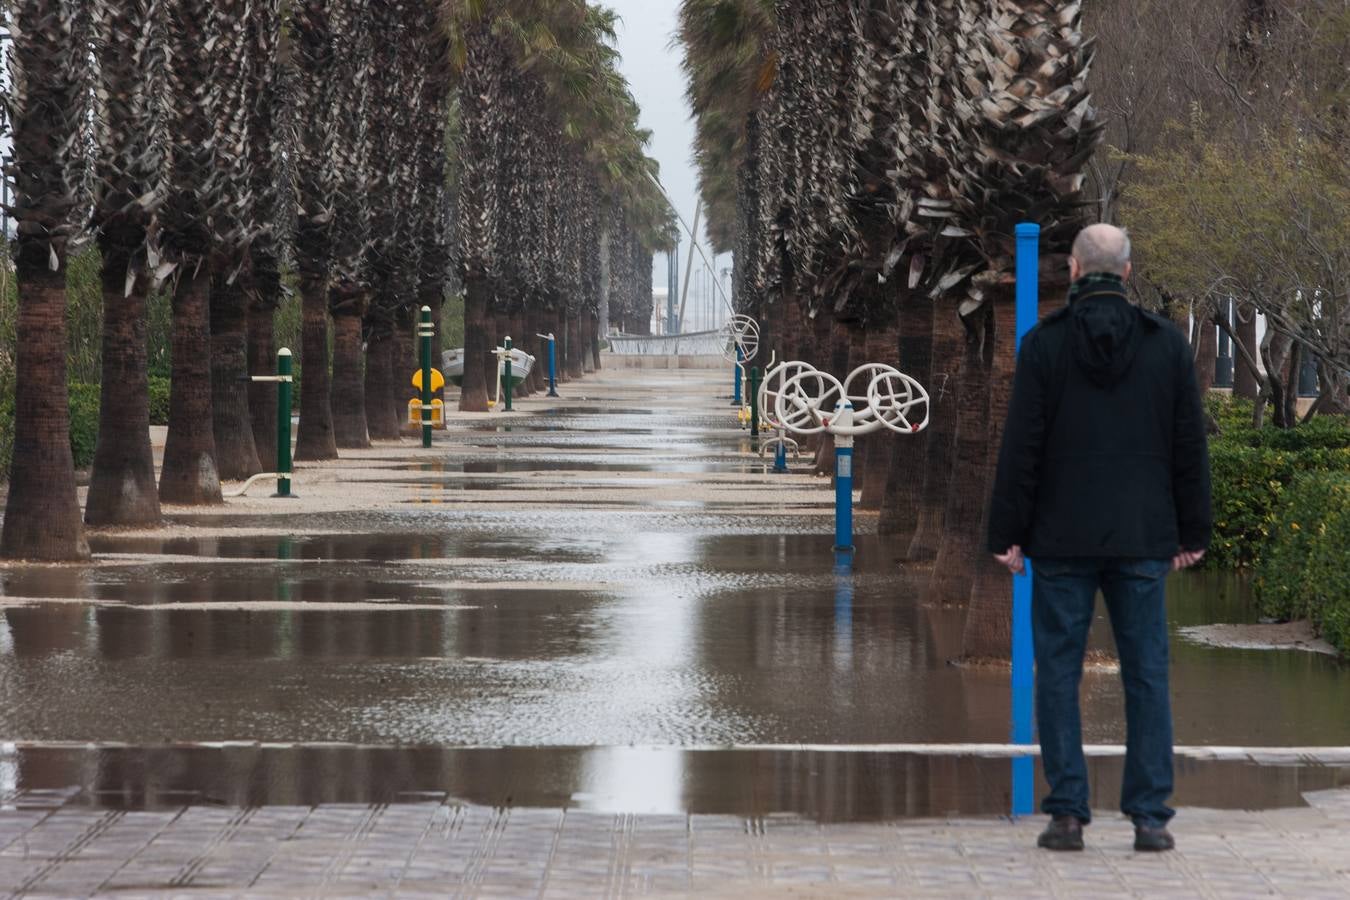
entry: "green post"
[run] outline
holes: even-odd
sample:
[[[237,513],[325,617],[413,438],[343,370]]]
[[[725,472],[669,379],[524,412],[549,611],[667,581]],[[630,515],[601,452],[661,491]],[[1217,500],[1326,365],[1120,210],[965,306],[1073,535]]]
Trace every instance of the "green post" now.
[[[506,354],[504,361],[504,373],[505,411],[510,412],[513,408],[513,369],[511,353],[513,346],[512,340],[509,336],[504,339],[504,347]]]
[[[751,418],[751,437],[757,439],[759,435],[759,417],[758,398],[761,376],[760,367],[752,367],[750,374],[750,396]]]
[[[432,448],[433,427],[432,355],[432,344],[434,335],[431,308],[424,305],[421,309],[421,317],[419,327],[421,374],[421,396],[422,444],[424,448]]]
[[[291,492],[292,458],[291,431],[293,379],[293,359],[291,351],[285,347],[278,351],[277,364],[278,388],[277,444],[277,492],[275,496],[279,498],[288,498],[293,496]]]

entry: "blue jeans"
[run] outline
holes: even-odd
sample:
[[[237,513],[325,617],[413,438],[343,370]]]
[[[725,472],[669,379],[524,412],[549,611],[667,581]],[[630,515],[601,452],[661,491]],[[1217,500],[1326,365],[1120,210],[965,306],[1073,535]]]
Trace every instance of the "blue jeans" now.
[[[1033,561],[1033,625],[1036,667],[1036,711],[1044,772],[1050,791],[1041,806],[1044,813],[1056,816],[1070,815],[1090,822],[1089,788],[1082,744],[1079,690],[1088,635],[1099,588],[1105,597],[1119,657],[1126,704],[1127,748],[1120,807],[1139,826],[1164,826],[1175,813],[1166,804],[1173,790],[1173,733],[1168,681],[1169,655],[1164,583],[1171,566],[1171,560],[1041,558]]]

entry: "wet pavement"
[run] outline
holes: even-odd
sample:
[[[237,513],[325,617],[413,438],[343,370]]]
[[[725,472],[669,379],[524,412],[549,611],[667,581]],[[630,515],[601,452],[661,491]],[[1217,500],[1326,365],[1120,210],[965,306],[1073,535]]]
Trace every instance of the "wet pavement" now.
[[[296,809],[417,807],[408,821],[505,817],[649,816],[664,824],[715,816],[730,822],[858,823],[1007,813],[1010,763],[995,750],[1009,734],[1007,671],[960,667],[961,611],[920,602],[927,571],[906,566],[878,539],[863,535],[851,571],[836,570],[828,479],[772,475],[740,429],[714,372],[621,372],[588,377],[585,400],[524,400],[516,414],[459,422],[430,449],[390,444],[298,472],[294,504],[250,497],[210,511],[171,510],[171,524],[152,533],[94,533],[92,565],[0,568],[0,796],[54,797],[54,814],[101,828],[98,809],[159,815],[208,807]],[[1171,586],[1177,743],[1197,748],[1350,747],[1350,665],[1314,652],[1215,649],[1183,637],[1180,628],[1255,619],[1247,587],[1234,577],[1178,576]],[[1199,751],[1178,760],[1178,803],[1191,808],[1307,810],[1305,794],[1350,786],[1350,757],[1242,752],[1214,759]],[[1085,740],[1105,746],[1124,740],[1118,675],[1097,670],[1084,680]],[[1107,747],[1091,761],[1096,805],[1114,805],[1121,758]],[[0,836],[13,829],[22,801],[0,802]],[[621,894],[666,883],[625,877],[607,883]],[[673,891],[708,887],[690,869],[670,883]],[[1094,634],[1098,649],[1111,648],[1104,618]],[[18,884],[8,874],[0,848],[0,886]]]

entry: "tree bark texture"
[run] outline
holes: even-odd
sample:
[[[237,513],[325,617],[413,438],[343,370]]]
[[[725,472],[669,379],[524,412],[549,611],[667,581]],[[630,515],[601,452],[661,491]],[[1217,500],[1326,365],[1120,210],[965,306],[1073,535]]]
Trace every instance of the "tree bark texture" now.
[[[959,320],[951,321],[950,311],[928,301],[929,371],[925,385],[930,394],[930,424],[921,446],[905,464],[912,483],[904,487],[906,500],[913,504],[906,557],[913,561],[933,562],[940,546],[948,493],[950,489],[956,427],[959,373],[966,332]],[[892,477],[906,476],[893,470]]]
[[[392,379],[396,343],[392,334],[371,337],[368,345],[364,388],[369,435],[372,440],[398,440],[401,418],[398,413]]]
[[[104,311],[99,429],[86,504],[85,521],[90,526],[130,526],[153,525],[162,520],[149,431],[150,423],[147,364],[146,276],[138,276],[129,295],[123,292],[129,258],[105,254],[102,270]]]
[[[270,382],[250,383],[248,389],[248,400],[255,449],[262,467],[270,469],[276,466],[277,458],[278,385]],[[261,298],[250,305],[247,328],[249,374],[255,376],[275,376],[277,371],[277,349],[275,337],[275,305],[267,298]]]
[[[578,318],[580,332],[581,336],[582,366],[584,374],[592,374],[595,370],[594,348],[596,343],[595,329],[595,320],[589,312],[581,312]]]
[[[390,377],[400,421],[400,434],[406,436],[417,436],[420,440],[421,427],[410,422],[406,413],[407,403],[415,394],[420,397],[411,385],[412,374],[420,369],[420,346],[416,331],[416,324],[420,317],[420,307],[406,306],[398,311],[395,318],[395,346]]]
[[[1217,355],[1217,330],[1210,316],[1196,318],[1194,344],[1196,373],[1198,386],[1203,397],[1213,385],[1215,374]]]
[[[464,366],[459,409],[464,412],[488,412],[489,353],[491,349],[487,334],[487,318],[490,289],[484,279],[475,277],[468,280],[466,284],[464,344]]]
[[[331,387],[329,360],[329,327],[327,279],[304,277],[300,286],[302,312],[300,384],[300,415],[295,456],[296,461],[330,460],[338,458],[330,399]]]
[[[988,420],[990,412],[990,373],[982,356],[983,322],[977,322],[965,337],[957,395],[957,420],[951,482],[945,504],[943,533],[927,593],[928,602],[940,604],[964,603],[970,595],[978,553],[983,553],[983,539],[977,532],[987,500],[984,475],[988,446]],[[943,312],[946,321],[939,320],[943,329],[953,327],[950,320],[957,320],[956,327],[962,327],[951,303],[946,303]]]
[[[1257,337],[1256,313],[1254,308],[1239,304],[1237,308],[1238,318],[1235,328],[1237,340],[1256,358],[1259,352]],[[1240,352],[1235,361],[1236,366],[1234,392],[1236,396],[1254,400],[1258,398],[1260,393],[1260,375],[1252,369]]]
[[[575,315],[566,315],[567,339],[567,369],[569,378],[578,379],[584,376],[582,336],[579,317]]]
[[[892,444],[898,441],[914,440],[916,436],[898,435],[886,428],[871,436],[863,473],[863,484],[860,507],[866,510],[880,510],[885,496],[893,450]],[[898,367],[899,351],[898,347],[899,337],[897,329],[893,326],[870,328],[865,344],[864,361],[868,363],[882,363]]]
[[[248,405],[247,320],[246,298],[238,279],[230,284],[225,277],[213,275],[210,302],[212,419],[218,474],[224,480],[244,480],[263,471],[254,442],[252,421]]]
[[[184,271],[174,291],[173,306],[171,380],[169,425],[159,489],[161,503],[183,505],[209,505],[223,502],[216,460],[212,412],[211,365],[209,318],[210,277],[204,265],[195,273]]]
[[[595,371],[600,371],[602,368],[601,355],[601,342],[604,336],[602,333],[601,320],[597,314],[590,315],[591,331],[591,347],[592,359]]]
[[[987,449],[983,477],[985,499],[978,527],[975,532],[977,543],[974,565],[974,579],[963,632],[963,656],[969,659],[1010,658],[1012,642],[1011,579],[1007,569],[995,561],[985,545],[990,515],[989,495],[996,474],[1003,433],[1009,408],[1016,365],[1016,307],[1014,299],[1007,290],[1001,289],[989,299],[992,322],[992,358],[988,361],[992,375],[989,386],[990,413],[987,424]]]
[[[367,421],[363,366],[362,310],[356,309],[334,315],[334,355],[330,405],[332,411],[335,443],[340,449],[361,449],[370,447],[370,436]]]
[[[16,340],[15,427],[13,454],[0,550],[5,558],[50,561],[78,561],[91,556],[84,535],[78,503],[71,446],[66,357],[67,352],[65,266],[55,273],[49,270],[45,251],[21,244],[17,264],[19,303]]]

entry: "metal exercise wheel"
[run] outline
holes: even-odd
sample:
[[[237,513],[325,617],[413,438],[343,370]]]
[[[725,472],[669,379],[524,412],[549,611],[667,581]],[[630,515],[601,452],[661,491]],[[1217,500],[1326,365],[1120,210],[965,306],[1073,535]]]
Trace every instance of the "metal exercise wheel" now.
[[[798,434],[818,434],[827,430],[827,422],[836,405],[843,397],[843,385],[830,374],[811,368],[797,373],[785,381],[775,399],[775,416],[783,428]]]
[[[929,425],[931,404],[929,394],[917,380],[891,368],[889,372],[879,372],[870,382],[867,392],[867,402],[882,426],[901,434],[914,434],[923,430]]]
[[[723,357],[728,361],[738,365],[743,365],[754,357],[758,351],[760,336],[758,323],[750,316],[736,315],[727,321],[720,331]]]
[[[772,366],[765,375],[760,387],[758,398],[758,406],[761,416],[769,426],[777,428],[780,424],[777,418],[777,399],[787,381],[797,374],[808,371],[816,371],[814,366],[801,361],[787,361]]]

